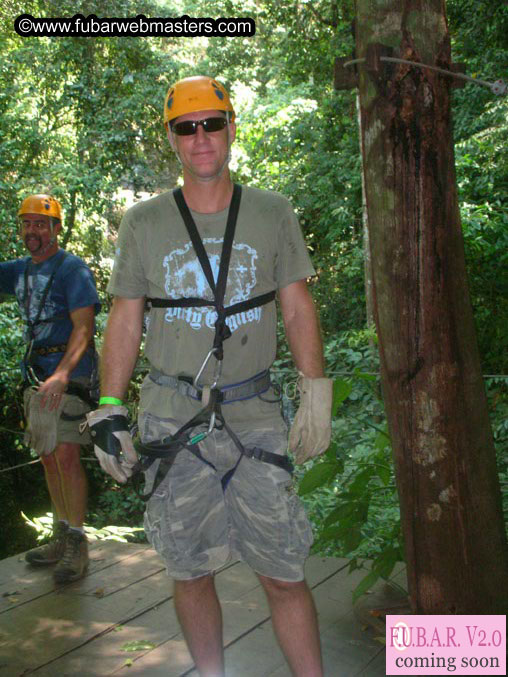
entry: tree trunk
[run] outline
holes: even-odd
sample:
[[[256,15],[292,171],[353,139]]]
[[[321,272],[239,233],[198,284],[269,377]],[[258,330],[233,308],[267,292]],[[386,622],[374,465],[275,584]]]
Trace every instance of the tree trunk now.
[[[362,125],[362,142],[373,278],[374,311],[379,340],[383,391],[393,448],[401,509],[412,611],[437,614],[505,613],[508,604],[507,581],[507,553],[494,448],[468,290],[457,196],[450,110],[450,78],[426,69],[380,61],[380,53],[450,69],[450,44],[443,0],[356,0],[357,58],[368,58],[358,66]]]
[[[62,240],[61,245],[64,249],[65,248],[71,237],[75,223],[76,211],[76,190],[72,188],[70,195],[70,204],[69,209],[64,222],[65,229],[65,233]]]

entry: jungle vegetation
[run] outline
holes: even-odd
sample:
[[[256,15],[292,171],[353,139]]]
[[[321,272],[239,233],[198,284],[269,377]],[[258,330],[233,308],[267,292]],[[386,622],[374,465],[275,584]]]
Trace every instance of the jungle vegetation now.
[[[94,271],[103,306],[98,322],[98,345],[111,300],[106,292],[118,226],[129,201],[172,187],[180,174],[162,128],[162,103],[170,83],[193,74],[213,74],[231,91],[239,121],[232,163],[235,180],[286,194],[296,208],[318,276],[310,285],[320,312],[328,371],[335,376],[333,442],[326,455],[296,472],[299,489],[316,527],[315,552],[349,557],[353,569],[365,558],[376,559],[381,574],[404,555],[390,446],[379,383],[375,331],[366,319],[361,170],[355,90],[338,92],[333,89],[334,58],[353,54],[352,22],[354,13],[352,0],[292,0],[282,3],[272,0],[141,0],[89,0],[79,4],[80,13],[107,17],[248,16],[256,21],[256,35],[250,38],[102,37],[21,38],[12,28],[15,17],[23,13],[49,17],[72,16],[78,11],[71,1],[10,0],[0,9],[2,56],[0,64],[0,254],[3,261],[23,255],[23,246],[17,235],[16,212],[22,197],[33,192],[51,192],[65,207],[62,246],[85,259]],[[505,504],[508,511],[508,296],[507,99],[495,96],[487,89],[470,84],[452,93],[457,182],[471,294]],[[507,73],[508,6],[501,0],[446,0],[453,58],[471,76],[492,82]],[[23,419],[18,364],[23,352],[20,323],[15,301],[4,299],[0,321],[1,470],[34,459],[23,443]],[[35,543],[37,533],[22,519],[21,512],[34,519],[51,509],[38,463],[0,474],[4,513],[0,558],[25,550]],[[91,488],[88,524],[99,530],[109,525],[140,527],[143,505],[132,489],[119,488],[93,461],[86,461]],[[281,345],[274,373],[289,394],[296,375],[281,331]],[[141,360],[129,393],[129,407],[133,415],[144,366]],[[294,400],[284,397],[284,412],[290,417],[294,411]]]

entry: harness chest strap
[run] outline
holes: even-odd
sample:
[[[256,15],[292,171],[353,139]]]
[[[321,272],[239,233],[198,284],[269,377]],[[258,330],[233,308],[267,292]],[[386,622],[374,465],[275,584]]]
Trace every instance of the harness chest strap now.
[[[209,259],[194,221],[186,203],[181,189],[174,189],[173,194],[202,269],[214,297],[213,301],[207,299],[191,297],[176,299],[166,299],[152,298],[147,299],[152,308],[183,307],[199,307],[210,306],[216,308],[217,318],[212,352],[220,364],[223,359],[223,342],[231,336],[231,331],[225,322],[227,317],[265,304],[275,300],[275,290],[224,308],[224,299],[234,236],[241,198],[241,187],[235,183],[222,247],[217,283],[215,283]],[[240,453],[237,463],[222,479],[222,485],[224,490],[242,458],[246,456],[278,465],[292,473],[292,465],[287,458],[259,449],[245,449],[238,438],[224,420],[219,402],[224,402],[255,397],[260,393],[264,385],[257,377],[247,380],[252,383],[243,390],[244,383],[231,386],[238,389],[227,398],[228,387],[220,390],[213,386],[207,394],[208,400],[206,406],[178,430],[174,435],[159,442],[146,445],[139,443],[135,445],[139,452],[147,457],[150,465],[156,457],[162,459],[153,487],[160,483],[161,469],[164,477],[169,470],[177,454],[181,449],[186,448],[208,465],[215,469],[202,455],[197,445],[208,433],[203,433],[189,438],[188,431],[210,420],[209,433],[217,420],[225,428]],[[194,385],[152,369],[150,376],[155,382],[172,387],[176,387],[182,394],[202,400],[203,392],[194,381]],[[268,372],[257,376],[268,379],[267,390],[270,385]],[[146,501],[153,494],[154,488],[149,496],[144,497]],[[145,462],[143,470],[148,467]]]
[[[276,295],[275,290],[251,298],[224,308],[224,299],[234,237],[241,199],[241,187],[235,183],[229,210],[222,248],[217,283],[215,283],[209,259],[191,213],[186,203],[181,189],[174,189],[173,195],[189,235],[201,267],[214,297],[213,300],[196,297],[186,297],[175,299],[146,298],[152,308],[184,307],[214,307],[217,313],[217,319],[215,323],[215,333],[213,347],[215,356],[220,362],[223,358],[223,342],[231,336],[231,331],[226,323],[226,317],[264,305],[274,300]]]
[[[31,294],[29,290],[29,283],[30,267],[27,261],[24,274],[23,304],[26,314],[26,322],[30,337],[23,359],[27,374],[33,373],[30,361],[31,355],[46,356],[66,352],[68,344],[46,345],[34,347],[34,337],[36,325],[49,323],[67,318],[69,314],[66,311],[41,320],[41,315],[58,270],[68,255],[65,250],[60,250],[61,254],[56,260],[49,278],[43,290],[34,320],[30,319]],[[76,395],[92,408],[96,406],[97,402],[90,394],[90,389],[78,383],[70,382],[66,389],[67,394]],[[71,421],[83,419],[83,415],[67,415],[63,411],[60,418]],[[93,336],[86,350],[93,350],[95,355],[95,344]]]
[[[67,314],[58,314],[52,317],[41,320],[41,314],[54,281],[57,272],[67,256],[67,252],[61,249],[62,253],[56,261],[47,283],[42,293],[38,309],[34,320],[30,320],[30,312],[31,294],[29,291],[29,278],[30,270],[29,261],[25,267],[24,276],[23,305],[26,313],[26,323],[30,333],[30,339],[34,339],[34,334],[35,326],[40,323],[46,323],[61,319],[67,316]]]

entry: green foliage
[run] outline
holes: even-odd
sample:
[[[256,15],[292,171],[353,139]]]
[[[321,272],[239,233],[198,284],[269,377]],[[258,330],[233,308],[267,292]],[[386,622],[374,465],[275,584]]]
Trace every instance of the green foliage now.
[[[373,560],[371,571],[359,584],[355,596],[372,586],[379,577],[388,578],[396,562],[403,560],[398,502],[393,469],[390,440],[387,431],[382,402],[378,391],[379,378],[371,372],[379,370],[370,332],[352,332],[329,342],[326,347],[326,356],[330,372],[350,372],[334,381],[332,442],[324,456],[312,462],[299,481],[299,492],[307,506],[314,525],[315,536],[314,551],[321,554],[350,557],[352,569],[360,568],[362,559]]]
[[[135,640],[126,643],[120,647],[121,651],[131,652],[135,652],[145,650],[150,650],[155,648],[156,646],[154,643],[146,640]]]
[[[134,528],[122,526],[106,526],[100,529],[85,525],[84,528],[87,537],[93,540],[113,540],[125,543],[132,541],[132,536],[144,529],[140,528]],[[29,518],[22,511],[21,515],[26,524],[36,531],[38,542],[44,541],[50,538],[53,532],[53,514],[49,512],[40,517]]]
[[[476,321],[484,372],[492,374],[508,374],[508,343],[506,328],[508,324],[508,282],[507,278],[508,212],[508,159],[505,151],[508,141],[508,98],[496,98],[488,89],[468,84],[464,89],[455,90],[453,105],[457,178],[471,295]],[[490,82],[505,76],[508,66],[508,50],[506,39],[508,28],[508,5],[497,0],[447,0],[454,61],[465,63],[468,74]]]
[[[67,248],[86,259],[96,275],[105,310],[98,318],[99,346],[110,301],[106,295],[116,232],[125,207],[118,190],[128,188],[136,192],[165,189],[174,183],[179,169],[164,137],[161,121],[162,102],[169,84],[177,78],[206,72],[220,78],[233,93],[239,124],[233,159],[236,180],[285,193],[297,210],[317,273],[311,289],[319,308],[325,337],[327,368],[335,373],[333,439],[327,454],[298,473],[299,491],[308,507],[316,529],[316,551],[350,557],[352,570],[369,558],[373,568],[354,594],[367,590],[379,577],[388,576],[395,560],[402,558],[399,518],[389,441],[379,389],[375,338],[365,330],[365,308],[360,161],[355,93],[333,91],[333,59],[352,53],[353,1],[218,0],[212,4],[199,0],[150,1],[92,0],[79,11],[105,16],[249,16],[257,21],[255,38],[32,38],[22,39],[13,32],[12,19],[25,11],[37,16],[71,16],[78,10],[70,0],[11,0],[0,9],[2,58],[0,65],[0,244],[4,261],[23,254],[23,246],[16,236],[16,211],[21,198],[30,192],[50,191],[62,201],[65,210],[64,239]],[[507,99],[495,99],[489,90],[469,84],[453,94],[458,189],[472,297],[485,373],[506,374],[508,349],[507,262]],[[454,62],[464,62],[467,73],[493,82],[507,71],[508,8],[501,0],[447,0]],[[0,319],[0,403],[3,415],[1,434],[3,469],[33,458],[22,442],[22,405],[17,364],[23,351],[16,303],[3,303]],[[0,486],[6,507],[6,554],[24,549],[35,530],[14,539],[22,496],[24,512],[41,515],[49,508],[39,464],[0,476]],[[120,488],[91,461],[87,467],[91,485],[90,511],[93,527],[101,530],[113,523],[135,528],[140,526],[143,503],[132,489]],[[506,510],[508,515],[508,398],[505,378],[486,381]],[[276,364],[281,379],[287,378],[292,359],[283,341]],[[142,373],[138,372],[129,389],[128,406],[134,417]],[[284,406],[291,416],[295,403],[285,399]]]

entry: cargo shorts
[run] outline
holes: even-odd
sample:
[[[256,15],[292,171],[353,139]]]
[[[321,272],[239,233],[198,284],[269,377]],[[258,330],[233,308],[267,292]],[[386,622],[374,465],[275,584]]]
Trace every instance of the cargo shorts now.
[[[186,449],[179,452],[173,465],[148,502],[144,518],[145,531],[149,541],[165,562],[168,574],[176,579],[183,580],[200,577],[212,573],[230,561],[242,560],[260,575],[294,583],[304,579],[303,569],[312,541],[311,527],[302,504],[295,492],[290,473],[274,465],[243,456],[224,492],[221,485],[221,478],[237,463],[240,453],[226,431],[216,429],[198,445],[204,458],[215,466],[216,471]],[[245,447],[259,447],[272,453],[285,454],[287,446],[286,433],[264,428],[235,433]],[[140,416],[139,429],[143,443],[155,441],[175,432],[182,425],[171,419],[162,419],[145,413]],[[146,492],[151,491],[158,466],[158,460],[145,472]]]
[[[65,415],[59,417],[57,423],[57,444],[65,442],[86,445],[91,443],[91,439],[88,426],[83,430],[80,426],[86,419],[86,413],[90,411],[90,406],[76,395],[67,395],[67,401],[61,413]],[[30,388],[24,389],[24,407],[25,419],[28,420],[30,413],[28,401]],[[76,378],[75,381],[83,385],[88,384],[88,379],[82,379]]]

